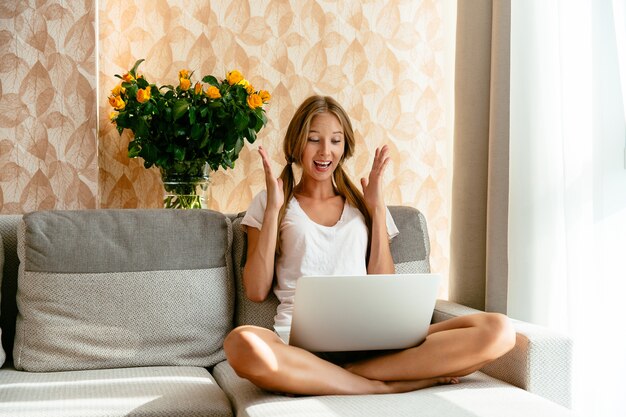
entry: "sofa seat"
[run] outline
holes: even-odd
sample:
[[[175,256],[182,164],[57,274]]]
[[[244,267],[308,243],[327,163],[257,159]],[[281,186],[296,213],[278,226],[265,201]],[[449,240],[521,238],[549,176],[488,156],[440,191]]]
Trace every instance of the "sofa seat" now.
[[[130,416],[224,417],[232,415],[229,400],[206,369],[198,367],[147,367],[43,373],[23,372],[8,368],[0,369],[0,415],[14,417],[29,416],[53,417]]]
[[[214,367],[213,374],[216,380],[229,397],[237,417],[285,417],[289,416],[326,417],[377,417],[381,416],[408,417],[528,417],[570,417],[574,414],[570,410],[544,398],[513,386],[480,372],[476,372],[461,379],[460,384],[438,386],[403,394],[343,396],[288,397],[270,393],[257,387],[245,379],[238,377],[227,362],[222,362]]]

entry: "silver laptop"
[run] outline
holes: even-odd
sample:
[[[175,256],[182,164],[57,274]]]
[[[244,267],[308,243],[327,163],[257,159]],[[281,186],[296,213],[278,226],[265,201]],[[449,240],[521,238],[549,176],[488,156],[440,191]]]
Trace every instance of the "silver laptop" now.
[[[401,349],[418,345],[425,339],[431,320],[441,279],[438,274],[396,274],[390,275],[344,276],[304,276],[297,281],[292,322],[288,340],[290,344],[314,352]],[[281,329],[277,329],[280,336]]]

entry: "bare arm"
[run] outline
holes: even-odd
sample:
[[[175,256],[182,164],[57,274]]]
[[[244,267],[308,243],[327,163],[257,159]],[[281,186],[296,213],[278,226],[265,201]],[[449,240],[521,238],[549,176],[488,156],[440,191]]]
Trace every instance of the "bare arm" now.
[[[389,242],[386,220],[386,206],[383,199],[382,182],[384,171],[390,159],[388,155],[388,148],[385,144],[381,149],[376,149],[375,157],[370,174],[368,179],[361,179],[366,204],[372,220],[370,248],[370,256],[367,268],[368,274],[393,274],[395,270]]]
[[[395,274],[395,269],[390,248],[386,222],[386,211],[384,210],[381,212],[372,213],[372,229],[370,247],[370,256],[367,268],[368,274]]]
[[[259,151],[262,157],[265,174],[267,193],[267,202],[261,230],[249,227],[247,231],[248,246],[246,263],[243,270],[243,282],[246,295],[251,301],[260,302],[265,300],[271,289],[274,273],[274,263],[276,248],[276,240],[278,228],[278,215],[284,200],[282,185],[282,180],[274,178],[271,169],[267,155],[260,146]]]

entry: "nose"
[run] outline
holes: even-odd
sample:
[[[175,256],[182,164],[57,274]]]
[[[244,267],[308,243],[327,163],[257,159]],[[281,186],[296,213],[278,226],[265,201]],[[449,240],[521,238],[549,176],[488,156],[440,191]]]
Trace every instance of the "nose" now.
[[[330,145],[329,141],[324,140],[320,142],[320,146],[319,151],[320,155],[325,156],[330,154]]]

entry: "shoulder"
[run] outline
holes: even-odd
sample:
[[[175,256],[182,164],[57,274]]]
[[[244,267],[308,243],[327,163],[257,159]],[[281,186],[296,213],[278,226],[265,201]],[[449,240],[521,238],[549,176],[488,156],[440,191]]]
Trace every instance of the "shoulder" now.
[[[260,229],[261,227],[264,214],[267,203],[267,194],[266,190],[261,190],[253,199],[250,204],[242,221],[242,225],[254,227]]]

